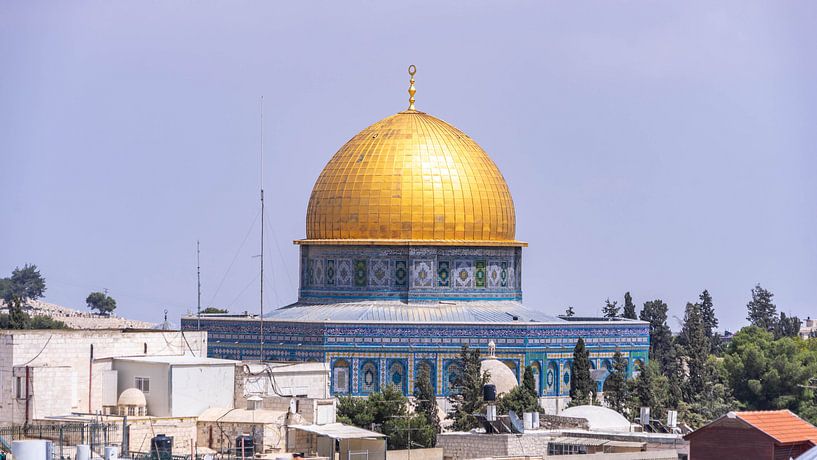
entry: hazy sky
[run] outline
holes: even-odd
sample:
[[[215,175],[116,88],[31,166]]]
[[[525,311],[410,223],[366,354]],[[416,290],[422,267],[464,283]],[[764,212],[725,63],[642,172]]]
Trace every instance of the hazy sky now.
[[[329,157],[360,129],[407,106],[407,65],[417,64],[417,107],[466,131],[492,156],[510,185],[518,216],[517,237],[530,243],[523,256],[525,304],[555,314],[571,304],[579,314],[598,314],[606,297],[618,299],[629,289],[638,303],[662,297],[676,315],[705,288],[711,291],[722,325],[732,330],[744,324],[750,289],[758,282],[773,292],[780,310],[805,317],[817,311],[817,2],[375,2],[22,2],[2,1],[0,9],[0,272],[4,277],[16,266],[35,262],[48,280],[46,300],[82,309],[88,292],[108,288],[125,316],[159,322],[166,307],[173,322],[196,305],[196,239],[200,239],[204,305],[227,306],[233,311],[258,309],[258,230],[259,146],[259,96],[265,96],[265,186],[268,206],[267,305],[284,305],[297,299],[297,249],[291,241],[305,236],[305,211],[312,185]]]

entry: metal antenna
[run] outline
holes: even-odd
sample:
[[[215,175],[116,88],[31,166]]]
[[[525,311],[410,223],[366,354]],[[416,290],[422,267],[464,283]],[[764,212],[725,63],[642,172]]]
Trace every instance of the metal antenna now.
[[[200,243],[197,239],[197,331],[200,331],[201,305],[201,290],[200,267]]]
[[[263,178],[264,139],[263,138],[263,96],[261,96],[260,105],[260,146],[261,156],[260,161],[261,165],[260,178],[261,222],[261,236],[260,247],[261,251],[260,260],[260,279],[261,283],[260,290],[260,361],[263,362],[264,358],[264,295],[263,291],[264,287],[264,201]]]

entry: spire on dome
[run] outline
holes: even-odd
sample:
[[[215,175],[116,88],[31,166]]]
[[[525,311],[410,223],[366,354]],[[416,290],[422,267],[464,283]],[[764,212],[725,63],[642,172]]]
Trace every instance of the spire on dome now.
[[[412,111],[416,110],[414,105],[415,101],[414,94],[415,96],[416,90],[413,83],[415,83],[414,76],[416,72],[416,66],[412,64],[408,68],[408,72],[410,76],[410,86],[407,92],[410,94],[409,105],[408,110]]]

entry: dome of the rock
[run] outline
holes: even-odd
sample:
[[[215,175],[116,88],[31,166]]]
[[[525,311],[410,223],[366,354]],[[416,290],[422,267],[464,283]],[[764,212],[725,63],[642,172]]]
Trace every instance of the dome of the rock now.
[[[515,238],[515,209],[508,186],[500,171],[482,148],[466,134],[442,120],[415,110],[406,110],[379,121],[360,132],[340,148],[321,172],[314,186],[307,209],[306,243],[391,244],[409,242],[416,244],[454,244],[473,246],[521,245]]]

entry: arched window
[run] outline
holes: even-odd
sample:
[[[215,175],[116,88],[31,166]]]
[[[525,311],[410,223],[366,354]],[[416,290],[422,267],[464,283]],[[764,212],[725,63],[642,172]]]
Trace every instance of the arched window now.
[[[402,363],[398,361],[393,361],[389,367],[388,374],[389,382],[399,388],[404,395],[407,391],[407,383],[405,367]]]
[[[437,382],[436,367],[433,361],[427,360],[423,360],[415,362],[415,369],[414,374],[416,379],[419,374],[420,367],[427,369],[430,381],[435,395],[437,394]]]
[[[371,361],[366,361],[361,368],[361,378],[360,389],[362,394],[369,394],[379,390],[379,375],[377,365]]]
[[[460,366],[456,363],[450,363],[446,368],[445,376],[446,388],[446,392],[451,393],[456,391],[459,378],[460,373],[461,375],[461,370]]]
[[[545,375],[545,392],[550,395],[554,395],[558,394],[559,384],[559,374],[558,363],[551,361],[548,365],[547,371]]]
[[[541,382],[541,369],[540,365],[538,361],[534,361],[530,366],[533,374],[534,382],[534,386],[538,395],[541,395],[542,391]]]
[[[346,360],[340,359],[333,364],[332,383],[332,390],[334,394],[348,394],[350,385],[349,384],[350,379],[349,364]]]

